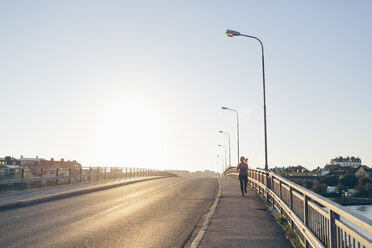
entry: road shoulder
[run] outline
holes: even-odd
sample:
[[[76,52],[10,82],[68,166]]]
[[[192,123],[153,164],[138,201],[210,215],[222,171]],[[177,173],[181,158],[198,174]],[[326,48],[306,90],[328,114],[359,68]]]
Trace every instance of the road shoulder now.
[[[88,183],[76,184],[70,185],[69,189],[61,187],[56,187],[52,190],[46,188],[44,189],[38,190],[37,194],[32,194],[32,190],[27,192],[23,195],[19,192],[12,192],[0,195],[0,210],[4,210],[36,204],[49,201],[71,197],[95,192],[110,189],[127,185],[139,182],[141,182],[163,178],[165,178],[160,176],[151,177],[139,178],[127,180],[118,180],[96,183]]]

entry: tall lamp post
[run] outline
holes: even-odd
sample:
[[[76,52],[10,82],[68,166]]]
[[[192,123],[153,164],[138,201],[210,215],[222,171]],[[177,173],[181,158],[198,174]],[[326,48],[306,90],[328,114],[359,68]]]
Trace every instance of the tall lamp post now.
[[[231,166],[231,153],[230,138],[230,134],[228,132],[220,131],[219,132],[219,133],[226,134],[228,137],[229,153],[229,169]]]
[[[221,158],[222,162],[222,170],[225,168],[223,168],[225,165],[225,160],[222,156],[218,155],[216,156],[219,158]]]
[[[257,40],[260,44],[261,45],[262,57],[262,63],[263,83],[263,90],[264,110],[264,129],[265,149],[265,170],[268,171],[268,164],[267,145],[267,136],[266,117],[266,104],[265,85],[265,76],[264,57],[264,48],[263,44],[259,38],[253,36],[242,34],[240,32],[232,30],[227,30],[226,33],[227,36],[231,37],[238,36],[242,36],[250,38]]]
[[[225,151],[225,161],[224,159],[225,163],[225,170],[227,167],[227,152],[226,147],[220,144],[218,144],[218,146],[223,147]]]
[[[240,161],[239,144],[239,117],[238,112],[237,110],[225,107],[222,107],[222,110],[227,110],[234,111],[236,113],[237,119],[237,148],[238,162],[237,161],[238,165]]]

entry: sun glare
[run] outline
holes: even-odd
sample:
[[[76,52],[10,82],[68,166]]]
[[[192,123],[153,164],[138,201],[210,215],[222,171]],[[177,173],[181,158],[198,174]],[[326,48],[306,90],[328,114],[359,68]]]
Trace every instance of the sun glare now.
[[[137,166],[141,164],[146,167],[153,167],[154,164],[160,163],[166,151],[166,130],[164,117],[159,108],[150,105],[140,99],[136,100],[131,100],[120,104],[116,104],[108,109],[102,121],[100,136],[100,153],[101,160],[106,158],[110,161],[122,161],[129,164],[117,165],[120,166]],[[143,163],[148,162],[150,158],[151,162],[151,166]]]

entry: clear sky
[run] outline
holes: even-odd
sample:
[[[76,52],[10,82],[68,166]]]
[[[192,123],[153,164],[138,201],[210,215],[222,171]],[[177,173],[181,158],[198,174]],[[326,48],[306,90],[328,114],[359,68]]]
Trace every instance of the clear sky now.
[[[323,166],[336,156],[359,156],[364,164],[372,166],[372,97],[372,48],[371,1],[140,1],[1,1],[0,2],[0,90],[1,94],[0,157],[11,156],[76,159],[85,166],[137,166],[162,169],[219,170],[217,154],[224,154],[219,144],[227,145],[227,137],[217,133],[223,129],[231,134],[232,165],[237,163],[236,140],[236,120],[233,112],[220,110],[222,106],[238,109],[240,116],[240,152],[248,157],[253,167],[262,167],[264,162],[262,78],[260,46],[255,40],[242,37],[227,38],[225,34],[226,29],[234,29],[261,38],[265,47],[267,102],[269,167],[296,165],[300,164],[309,168]]]

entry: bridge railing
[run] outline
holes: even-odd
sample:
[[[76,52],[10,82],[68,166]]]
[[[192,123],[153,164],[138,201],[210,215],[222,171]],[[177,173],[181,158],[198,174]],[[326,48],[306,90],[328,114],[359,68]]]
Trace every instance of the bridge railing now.
[[[285,216],[289,223],[296,232],[303,243],[305,247],[344,247],[351,248],[358,247],[372,248],[372,221],[357,213],[350,211],[342,206],[325,198],[282,177],[273,173],[255,169],[249,169],[248,174],[248,180],[250,185],[257,190],[258,193],[263,195],[281,214]],[[235,174],[231,169],[230,174]]]
[[[131,179],[144,177],[163,176],[174,176],[173,174],[153,169],[126,167],[70,167],[68,168],[0,168],[0,188],[29,187],[64,184],[65,184],[100,181],[115,179]]]

